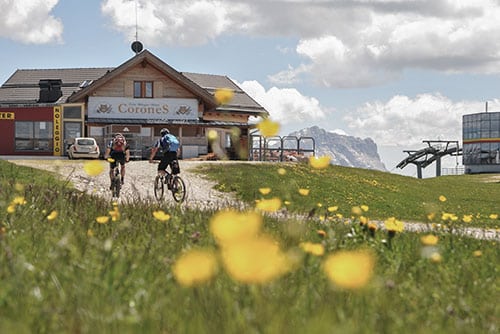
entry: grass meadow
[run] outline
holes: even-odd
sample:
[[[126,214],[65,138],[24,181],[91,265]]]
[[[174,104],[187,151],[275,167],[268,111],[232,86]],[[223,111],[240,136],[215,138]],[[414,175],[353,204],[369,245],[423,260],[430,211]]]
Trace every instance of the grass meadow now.
[[[486,181],[486,176],[447,176],[422,180],[374,171],[333,166],[317,170],[306,164],[210,164],[198,170],[217,181],[219,190],[234,192],[250,208],[205,211],[188,209],[169,202],[117,202],[84,194],[61,182],[52,174],[0,161],[0,333],[423,333],[498,333],[500,326],[499,241],[465,237],[459,230],[470,226],[499,229],[500,184]],[[416,234],[405,230],[407,220],[428,223],[428,231]]]

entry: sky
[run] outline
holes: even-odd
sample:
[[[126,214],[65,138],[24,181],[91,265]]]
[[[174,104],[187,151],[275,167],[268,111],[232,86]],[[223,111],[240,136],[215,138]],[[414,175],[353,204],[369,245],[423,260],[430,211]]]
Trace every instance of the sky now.
[[[281,135],[316,125],[328,131],[373,140],[388,171],[408,175],[416,175],[416,169],[412,164],[401,170],[395,166],[407,156],[406,150],[417,150],[427,146],[424,140],[461,141],[462,114],[500,110],[500,0],[183,0],[0,0],[0,83],[5,82],[16,69],[110,67],[118,66],[135,55],[130,46],[137,39],[150,51],[178,71],[226,75],[269,111],[270,118],[281,123]],[[461,166],[461,159],[450,157],[443,160],[443,167]],[[425,175],[436,175],[432,164],[425,171]]]

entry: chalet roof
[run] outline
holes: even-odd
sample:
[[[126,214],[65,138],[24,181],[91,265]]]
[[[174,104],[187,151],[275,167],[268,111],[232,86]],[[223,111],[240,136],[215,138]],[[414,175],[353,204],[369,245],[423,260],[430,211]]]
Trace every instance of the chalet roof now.
[[[80,90],[82,86],[98,79],[114,68],[67,68],[65,69],[19,69],[14,72],[0,88],[0,104],[36,104],[39,97],[39,81],[49,79],[60,79],[62,82],[62,97],[55,103],[60,103],[66,101],[68,97],[76,91]]]
[[[239,86],[226,76],[218,75],[183,72],[177,71],[147,50],[144,50],[116,68],[78,68],[56,69],[18,69],[0,88],[0,104],[36,104],[39,98],[39,81],[47,79],[60,79],[62,83],[62,97],[54,103],[73,102],[81,102],[94,91],[133,66],[146,63],[155,67],[181,86],[190,91],[203,100],[208,110],[212,109],[223,112],[241,112],[255,114],[268,113],[265,109],[243,91]],[[234,92],[234,97],[227,105],[217,106],[213,97],[216,88],[231,88]]]

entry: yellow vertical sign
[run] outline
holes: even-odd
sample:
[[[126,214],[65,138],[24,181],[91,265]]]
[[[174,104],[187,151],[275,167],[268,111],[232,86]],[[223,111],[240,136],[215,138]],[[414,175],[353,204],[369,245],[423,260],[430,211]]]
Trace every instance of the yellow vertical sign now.
[[[54,108],[53,129],[53,155],[56,156],[61,156],[61,107],[59,106],[55,106]]]

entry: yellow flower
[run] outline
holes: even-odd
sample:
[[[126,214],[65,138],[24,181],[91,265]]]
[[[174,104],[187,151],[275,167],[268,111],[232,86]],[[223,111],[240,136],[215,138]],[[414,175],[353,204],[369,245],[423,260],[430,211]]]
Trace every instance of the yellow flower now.
[[[217,88],[215,91],[214,96],[217,103],[217,104],[222,105],[227,104],[232,100],[234,96],[234,92],[232,89],[226,88]]]
[[[331,206],[327,208],[328,212],[334,212],[338,210],[338,206]]]
[[[156,210],[158,211],[154,211],[153,214],[154,218],[161,221],[168,221],[170,219],[170,215],[161,210]]]
[[[299,244],[299,246],[304,252],[309,253],[316,256],[320,256],[324,255],[325,250],[323,245],[319,243],[303,242]]]
[[[259,192],[263,195],[266,195],[270,193],[271,192],[271,188],[267,187],[263,188],[259,188]]]
[[[55,210],[53,210],[47,217],[48,220],[51,221],[57,218],[58,214],[59,213]]]
[[[16,209],[16,206],[11,204],[11,206],[10,204],[7,208],[7,212],[10,214],[14,213]]]
[[[179,283],[184,286],[189,287],[201,284],[209,280],[214,277],[217,271],[217,260],[215,255],[211,251],[197,250],[191,250],[179,256],[173,267],[173,272],[174,276]]]
[[[473,252],[473,256],[476,257],[480,257],[482,256],[482,252],[481,250],[477,250]]]
[[[262,136],[267,137],[271,137],[277,135],[279,131],[280,126],[279,123],[271,121],[270,119],[266,118],[256,125]]]
[[[330,280],[339,287],[347,289],[355,289],[364,287],[372,277],[375,263],[375,257],[370,251],[359,250],[361,251],[340,251],[334,254],[328,256],[323,264],[323,268]]]
[[[231,210],[219,211],[210,219],[210,231],[220,245],[226,245],[226,244],[248,238],[253,238],[259,233],[263,222],[262,217],[256,212],[248,212],[242,213]]]
[[[451,221],[455,221],[459,219],[458,218],[455,214],[443,212],[441,218],[441,220],[447,221],[447,220]]]
[[[237,243],[232,243],[222,249],[222,260],[225,268],[229,275],[235,280],[242,283],[251,284],[261,284],[266,283],[280,276],[290,270],[290,263],[287,257],[280,248],[277,242],[269,237],[258,237],[260,238],[247,239]]]
[[[96,222],[100,224],[105,224],[109,221],[110,217],[108,216],[100,216],[96,218]]]
[[[370,208],[366,205],[361,205],[360,207],[362,211],[367,212],[369,209]]]
[[[25,205],[27,203],[24,197],[20,196],[16,196],[12,201],[11,204],[14,205]]]
[[[329,156],[325,155],[326,156],[319,157],[313,156],[309,157],[309,164],[312,168],[317,169],[323,169],[327,168],[330,164],[330,160],[331,158]]]
[[[300,188],[298,191],[300,195],[304,196],[308,196],[310,191],[309,189],[304,188]]]
[[[473,215],[464,215],[462,219],[462,221],[466,223],[470,223],[472,221]]]
[[[392,217],[384,221],[385,228],[389,231],[396,232],[402,232],[404,229],[404,223],[400,221],[393,217]]]
[[[93,160],[85,163],[83,169],[84,167],[84,171],[90,176],[96,176],[100,174],[104,171],[104,165],[98,160]]]
[[[359,206],[355,206],[351,208],[351,213],[355,216],[360,216],[362,215],[362,211],[360,207]]]
[[[120,219],[120,213],[118,208],[115,204],[113,209],[114,210],[112,210],[108,212],[111,217],[112,221],[114,222]]]
[[[367,225],[369,230],[375,232],[378,228],[377,224],[372,222],[369,222]]]
[[[444,196],[442,195],[441,195],[439,197],[439,201],[444,202],[448,199]]]
[[[494,220],[498,219],[498,214],[490,214],[489,217],[490,219]]]
[[[427,215],[427,219],[430,221],[434,220],[434,219],[436,215],[435,213],[430,213]]]
[[[287,200],[286,201],[285,199],[284,204],[288,206],[289,204],[290,206],[291,202]]]
[[[317,234],[322,237],[326,237],[327,235],[327,233],[323,230],[317,230]]]
[[[207,136],[209,141],[212,142],[218,139],[218,135],[217,131],[212,129],[208,131],[208,135]]]
[[[275,212],[279,210],[281,206],[281,199],[277,197],[275,197],[271,199],[263,199],[258,202],[256,206],[257,209],[268,212]]]
[[[115,161],[116,160],[110,157],[109,156],[106,160],[110,163],[114,163]]]
[[[428,246],[432,246],[436,245],[438,241],[438,237],[434,235],[430,234],[423,236],[420,239],[422,244]]]
[[[282,168],[279,168],[277,172],[278,172],[278,174],[283,176],[284,175],[286,174],[286,169]]]
[[[442,257],[440,253],[436,252],[435,252],[431,254],[430,257],[431,262],[436,263],[440,263],[442,261]]]
[[[364,216],[360,216],[359,218],[361,226],[362,225],[364,225],[368,224],[369,220],[368,218]]]

